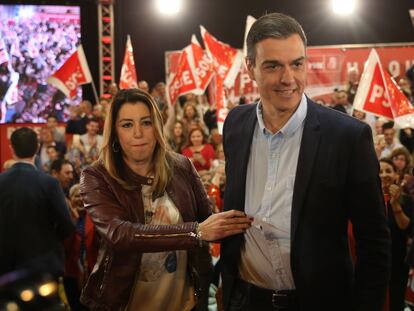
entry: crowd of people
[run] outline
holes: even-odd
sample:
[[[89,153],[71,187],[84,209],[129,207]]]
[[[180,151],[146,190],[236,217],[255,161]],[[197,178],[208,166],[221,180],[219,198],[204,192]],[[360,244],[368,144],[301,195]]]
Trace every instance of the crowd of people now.
[[[47,118],[47,125],[41,129],[39,136],[40,147],[35,162],[38,168],[57,178],[65,195],[71,216],[77,228],[76,233],[65,241],[66,260],[64,281],[68,302],[74,310],[86,309],[79,301],[81,287],[83,287],[96,261],[99,235],[95,233],[93,224],[85,210],[80,198],[79,181],[82,171],[97,160],[104,142],[102,134],[105,120],[111,108],[111,100],[102,99],[100,103],[93,104],[87,100],[82,101],[79,106],[71,106],[69,121],[65,125],[65,133],[58,128],[58,117],[51,113]],[[372,127],[374,144],[381,167],[380,174],[393,241],[394,264],[390,293],[391,304],[403,305],[408,275],[409,263],[405,261],[412,231],[411,225],[414,209],[414,179],[411,174],[412,166],[412,154],[414,147],[414,134],[412,129],[395,129],[393,122],[373,117],[369,119],[365,113],[352,110],[352,88],[334,91],[332,103],[319,103],[359,119]],[[224,194],[226,185],[225,160],[221,136],[218,132],[214,106],[199,104],[207,99],[190,94],[182,96],[175,107],[168,109],[165,98],[165,87],[161,81],[151,92],[164,118],[163,125],[169,149],[190,159],[199,175],[212,204],[214,213],[222,211]],[[149,91],[147,82],[139,81],[144,91]],[[210,252],[217,255],[216,246],[213,242]],[[5,163],[6,168],[13,164],[13,159]],[[411,93],[410,88],[405,88],[408,97]],[[401,310],[397,307],[389,310]]]
[[[347,82],[342,89],[335,89],[331,103],[315,100],[319,104],[341,112],[338,114],[314,104],[306,105],[307,98],[301,93],[292,97],[294,116],[282,134],[292,139],[282,158],[286,166],[279,168],[283,183],[270,194],[257,194],[254,189],[262,185],[268,191],[273,190],[259,173],[269,168],[263,166],[263,148],[269,141],[269,160],[278,158],[280,127],[271,133],[260,119],[256,131],[246,112],[256,106],[233,102],[229,106],[246,106],[230,116],[227,125],[227,153],[231,160],[225,158],[222,135],[218,131],[214,104],[209,104],[206,96],[184,95],[173,108],[167,105],[164,82],[158,82],[151,91],[146,81],[139,81],[137,89],[112,91],[113,97],[93,104],[86,100],[70,108],[70,116],[63,133],[58,128],[59,117],[52,113],[47,116],[47,126],[43,127],[39,136],[40,147],[34,159],[36,167],[56,178],[63,192],[75,230],[64,242],[65,256],[64,286],[68,303],[73,310],[99,309],[109,305],[120,309],[133,310],[138,306],[154,310],[173,308],[207,310],[210,283],[218,284],[209,254],[217,256],[217,243],[205,244],[224,238],[223,282],[228,282],[237,272],[244,278],[232,280],[237,298],[224,291],[224,304],[234,303],[236,298],[254,309],[260,302],[244,301],[245,291],[267,298],[266,286],[253,286],[248,280],[258,278],[253,284],[269,281],[257,277],[253,269],[256,253],[265,252],[260,248],[271,239],[260,232],[284,236],[275,240],[279,243],[290,233],[290,224],[283,223],[276,233],[267,227],[266,216],[254,220],[245,215],[261,215],[258,206],[277,199],[271,196],[291,194],[284,201],[292,205],[296,164],[302,177],[306,169],[298,162],[300,141],[311,139],[300,131],[306,116],[324,115],[323,131],[336,120],[352,132],[360,129],[361,137],[352,137],[351,133],[342,133],[342,129],[334,129],[332,138],[326,133],[320,144],[327,154],[318,154],[317,162],[321,167],[321,183],[313,185],[317,199],[306,198],[308,206],[318,205],[318,210],[332,216],[332,224],[343,225],[341,215],[348,211],[339,200],[343,190],[338,187],[363,184],[371,187],[371,196],[378,206],[367,206],[367,211],[376,211],[372,216],[380,223],[384,214],[391,234],[392,258],[390,279],[387,286],[389,311],[404,311],[409,268],[414,266],[411,243],[414,206],[414,179],[412,175],[414,143],[414,133],[412,128],[396,129],[394,123],[352,109],[352,102],[358,87],[359,73],[351,68]],[[340,151],[352,158],[352,171],[367,166],[371,175],[378,169],[386,211],[377,211],[382,204],[378,180],[366,180],[362,173],[351,171],[339,177],[337,184],[327,170],[341,170],[348,162],[334,167],[328,156],[341,158]],[[343,252],[341,239],[336,239],[339,229],[316,220],[307,222],[298,233],[303,241],[304,235],[311,241],[322,238],[316,228],[329,228],[333,234],[333,239],[325,242]],[[354,232],[350,223],[349,237],[351,252],[358,255],[354,241],[367,234],[372,223],[362,229],[366,211],[352,206],[349,213],[356,225]],[[226,159],[231,177],[231,192],[226,198],[243,205],[245,197],[238,190],[248,188],[247,199],[254,203],[262,196],[269,201],[250,204],[244,212],[224,209],[227,188]],[[274,40],[274,44],[286,44],[285,40],[293,40],[288,46],[298,46],[294,53],[303,54],[305,42],[300,25],[297,31],[281,37],[254,42],[266,50],[266,40]],[[277,294],[293,299],[297,294],[293,287],[297,288],[308,281],[305,277],[293,280],[297,275],[280,276],[288,289]],[[202,293],[197,306],[193,296],[198,294],[186,281],[194,276],[186,270],[187,262],[198,269]],[[264,55],[250,55],[251,76],[259,81],[262,74],[254,62]],[[409,73],[399,81],[408,99],[413,99]],[[331,293],[330,284],[317,281],[314,286],[324,286],[331,300],[337,293],[333,290],[347,284],[334,284]],[[338,137],[356,144],[334,148],[330,144]],[[257,105],[253,115],[269,114],[269,107]],[[236,234],[247,231],[246,248],[240,247],[241,241]],[[332,201],[342,207],[338,213],[329,212]],[[235,270],[233,259],[241,256],[241,271]],[[320,267],[321,263],[308,261],[299,265],[307,270],[310,264]],[[314,266],[311,274],[328,281],[329,275],[320,276]],[[296,73],[299,77],[303,59],[298,57]],[[243,143],[253,136],[252,151]],[[270,17],[292,23],[284,15]],[[140,192],[137,196],[131,192],[138,183]],[[296,301],[286,310],[298,310]],[[376,233],[386,234],[388,230],[375,228]],[[304,244],[300,251],[307,254],[311,253]],[[356,147],[361,147],[361,160],[357,155]],[[375,163],[359,163],[368,159],[375,159]],[[14,166],[11,160],[6,162],[6,169]],[[311,214],[311,210],[305,210],[303,219]],[[268,94],[260,94],[264,104]],[[369,125],[363,127],[353,117]],[[372,138],[367,136],[369,126],[372,130]],[[168,242],[168,236],[174,236],[174,243]],[[197,245],[201,246],[196,253],[191,250]],[[312,302],[316,305],[322,301],[320,297]],[[361,189],[348,189],[360,194]],[[285,244],[276,248],[285,251]],[[149,279],[157,282],[144,285]],[[381,305],[381,299],[371,305]],[[277,177],[268,173],[267,179]],[[306,293],[299,292],[304,298],[310,291]],[[351,196],[350,203],[358,199]],[[239,168],[246,172],[239,175]],[[281,81],[281,85],[293,83]],[[161,296],[150,296],[156,292]],[[286,93],[295,91],[281,90]],[[184,280],[178,276],[184,274]]]
[[[0,22],[0,51],[3,47],[9,59],[0,61],[0,101],[2,101],[8,92],[16,92],[12,97],[5,100],[0,110],[0,119],[2,123],[25,122],[44,122],[49,114],[53,113],[61,120],[66,118],[67,110],[72,102],[59,91],[45,81],[58,69],[77,47],[80,39],[80,18],[76,22],[63,14],[52,14],[53,18],[46,18],[37,16],[40,12],[35,11],[32,16],[19,16],[19,6],[12,6],[13,12],[2,11],[3,18]],[[13,76],[17,81],[12,81]]]

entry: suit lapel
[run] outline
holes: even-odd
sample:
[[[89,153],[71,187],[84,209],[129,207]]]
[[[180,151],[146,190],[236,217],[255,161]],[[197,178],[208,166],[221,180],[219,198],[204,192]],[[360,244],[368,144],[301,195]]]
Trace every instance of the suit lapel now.
[[[246,184],[247,171],[251,148],[253,136],[257,120],[256,109],[256,103],[254,110],[248,114],[245,123],[240,125],[241,130],[241,134],[236,136],[240,138],[239,146],[241,146],[240,153],[240,166],[242,169],[242,178],[238,179],[241,184],[239,184],[239,189],[241,190],[242,196],[243,203],[240,207],[240,211],[244,211],[245,202]],[[247,138],[248,144],[246,141]]]
[[[320,126],[315,104],[308,99],[308,108],[304,126],[298,161],[294,187],[291,218],[291,240],[293,245],[297,228],[299,223],[300,215],[311,177],[317,151],[319,146],[320,136]]]

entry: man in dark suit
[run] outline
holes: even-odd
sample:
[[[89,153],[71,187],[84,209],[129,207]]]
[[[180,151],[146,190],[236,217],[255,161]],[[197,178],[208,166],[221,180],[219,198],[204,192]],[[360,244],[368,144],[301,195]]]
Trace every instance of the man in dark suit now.
[[[19,128],[11,136],[11,142],[14,154],[17,161],[10,169],[0,175],[0,275],[17,270],[27,270],[34,273],[49,273],[55,276],[63,275],[64,266],[63,249],[63,240],[69,236],[75,229],[68,212],[64,195],[56,179],[36,169],[34,165],[34,157],[39,146],[36,133],[28,128]]]
[[[252,226],[243,234],[226,238],[222,241],[221,254],[223,289],[223,303],[225,310],[277,310],[290,311],[305,310],[382,311],[389,273],[390,261],[390,242],[379,178],[379,167],[373,146],[370,128],[356,119],[314,103],[304,95],[306,76],[306,37],[300,24],[292,18],[278,13],[264,15],[254,23],[248,35],[246,63],[250,77],[257,82],[260,98],[260,103],[240,106],[231,110],[225,121],[223,141],[226,159],[227,182],[224,203],[224,210],[238,209],[255,218]],[[357,257],[354,267],[350,258],[347,233],[348,221],[352,221]]]

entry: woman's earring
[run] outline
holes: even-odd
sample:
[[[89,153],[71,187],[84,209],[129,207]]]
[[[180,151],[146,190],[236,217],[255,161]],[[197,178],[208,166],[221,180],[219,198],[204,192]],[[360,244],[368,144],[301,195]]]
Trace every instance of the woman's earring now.
[[[120,150],[120,146],[119,142],[115,141],[113,141],[112,145],[112,149],[114,153],[118,153]]]

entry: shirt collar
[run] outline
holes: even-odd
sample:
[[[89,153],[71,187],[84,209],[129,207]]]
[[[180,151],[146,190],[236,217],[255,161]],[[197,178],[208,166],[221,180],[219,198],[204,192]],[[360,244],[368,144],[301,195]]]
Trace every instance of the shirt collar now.
[[[294,134],[299,128],[302,124],[306,116],[307,112],[307,100],[305,95],[303,94],[300,102],[298,107],[294,113],[287,122],[276,134],[280,132],[285,136],[290,136]],[[270,131],[266,129],[264,124],[262,110],[262,104],[260,101],[256,108],[256,112],[260,131],[264,134],[268,134],[273,135]]]

